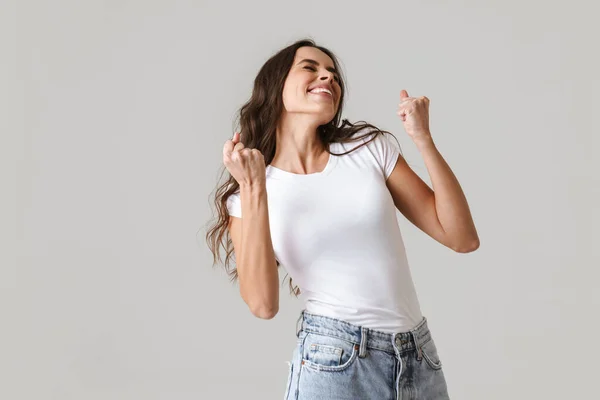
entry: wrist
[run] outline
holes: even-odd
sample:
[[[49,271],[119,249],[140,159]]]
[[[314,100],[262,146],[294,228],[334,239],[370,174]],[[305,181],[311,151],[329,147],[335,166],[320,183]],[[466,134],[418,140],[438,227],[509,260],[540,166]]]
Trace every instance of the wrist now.
[[[245,182],[240,184],[240,191],[243,191],[247,193],[252,194],[259,193],[266,189],[266,185],[265,182]]]
[[[417,147],[419,150],[428,148],[433,147],[435,147],[435,143],[431,137],[427,137],[427,138],[416,139],[414,142]]]

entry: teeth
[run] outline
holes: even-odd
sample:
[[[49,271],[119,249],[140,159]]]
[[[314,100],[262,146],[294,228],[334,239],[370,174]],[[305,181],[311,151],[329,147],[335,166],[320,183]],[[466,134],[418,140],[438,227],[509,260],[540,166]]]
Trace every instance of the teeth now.
[[[333,94],[328,90],[324,88],[316,88],[312,90],[309,92],[316,93],[325,92],[331,95]]]

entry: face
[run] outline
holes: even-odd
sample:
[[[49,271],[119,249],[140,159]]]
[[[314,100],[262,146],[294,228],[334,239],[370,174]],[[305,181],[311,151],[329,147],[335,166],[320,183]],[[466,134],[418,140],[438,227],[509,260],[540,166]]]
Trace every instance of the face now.
[[[339,77],[331,58],[319,49],[312,47],[301,47],[296,52],[295,58],[284,85],[283,94],[283,101],[286,113],[300,113],[312,115],[317,120],[319,125],[325,124],[331,121],[337,112],[341,91]],[[322,86],[332,93],[328,94],[326,90],[314,88],[317,86]]]

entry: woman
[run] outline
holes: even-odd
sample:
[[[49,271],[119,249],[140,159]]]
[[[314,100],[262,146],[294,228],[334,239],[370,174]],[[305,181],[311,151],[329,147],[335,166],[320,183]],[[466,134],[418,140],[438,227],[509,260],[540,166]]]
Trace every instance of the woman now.
[[[242,297],[253,314],[260,318],[271,319],[277,314],[279,305],[278,266],[283,265],[290,276],[290,289],[304,301],[285,394],[285,399],[448,399],[447,387],[435,344],[419,306],[395,213],[396,208],[415,225],[437,241],[459,252],[468,252],[478,248],[478,237],[460,186],[434,145],[428,125],[428,98],[411,98],[403,89],[398,112],[406,130],[423,155],[436,190],[435,194],[410,168],[383,131],[368,123],[353,124],[344,119],[340,124],[345,87],[336,57],[327,49],[316,45],[312,40],[300,40],[272,56],[257,74],[251,99],[240,109],[240,130],[223,147],[223,162],[231,176],[217,191],[216,198],[219,220],[206,236],[216,261],[221,241],[227,252],[225,262],[226,268],[233,252],[237,268],[229,272],[234,280],[238,278]],[[291,276],[299,284],[294,290]]]

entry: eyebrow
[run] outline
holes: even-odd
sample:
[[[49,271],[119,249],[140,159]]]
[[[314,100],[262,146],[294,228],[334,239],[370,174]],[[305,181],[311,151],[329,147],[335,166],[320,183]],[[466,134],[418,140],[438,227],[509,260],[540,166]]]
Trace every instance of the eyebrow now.
[[[304,62],[307,62],[314,65],[318,66],[320,65],[316,60],[310,59],[304,59],[299,62],[295,65],[298,65]],[[327,67],[326,69],[329,71],[335,73],[339,78],[339,74],[337,70],[333,67]]]

